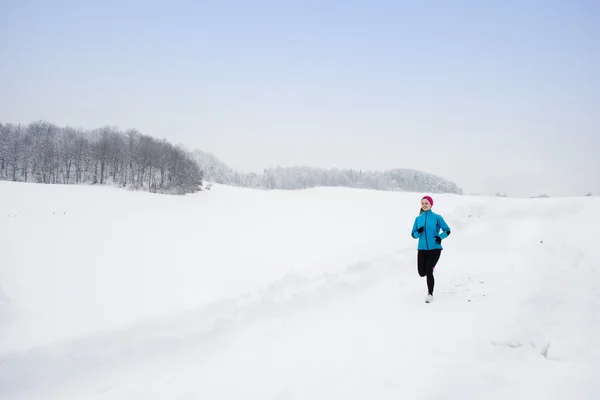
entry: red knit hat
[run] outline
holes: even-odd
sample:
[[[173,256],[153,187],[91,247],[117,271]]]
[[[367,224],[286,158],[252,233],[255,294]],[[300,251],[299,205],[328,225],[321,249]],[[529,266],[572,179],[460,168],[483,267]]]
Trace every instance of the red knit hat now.
[[[430,203],[432,207],[434,203],[432,197],[428,196],[425,196],[421,199],[427,199]]]

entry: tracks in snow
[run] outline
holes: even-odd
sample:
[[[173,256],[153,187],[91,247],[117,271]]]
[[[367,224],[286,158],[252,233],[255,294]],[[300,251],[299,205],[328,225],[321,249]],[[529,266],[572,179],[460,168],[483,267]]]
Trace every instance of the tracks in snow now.
[[[382,279],[404,268],[407,263],[412,265],[404,250],[394,254],[356,263],[335,274],[329,273],[310,279],[298,274],[288,274],[281,279],[273,282],[258,292],[216,302],[194,310],[176,313],[163,317],[141,322],[119,330],[97,333],[84,337],[0,358],[0,393],[15,394],[30,388],[73,380],[80,374],[87,374],[99,369],[109,369],[116,365],[143,363],[166,356],[188,352],[190,348],[210,350],[212,345],[248,325],[263,319],[288,316],[314,307],[319,307],[330,301],[355,295],[378,284]]]

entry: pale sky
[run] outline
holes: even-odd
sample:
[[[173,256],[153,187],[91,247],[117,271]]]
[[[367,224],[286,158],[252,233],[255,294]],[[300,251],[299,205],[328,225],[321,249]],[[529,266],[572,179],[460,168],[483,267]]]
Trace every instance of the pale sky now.
[[[233,168],[249,172],[279,165],[367,169],[412,168],[440,175],[456,182],[466,193],[561,196],[600,192],[600,2],[594,1],[473,1],[228,1],[48,1],[0,0],[0,122],[25,124],[38,120],[90,129],[107,125],[137,129],[143,133],[214,154]]]

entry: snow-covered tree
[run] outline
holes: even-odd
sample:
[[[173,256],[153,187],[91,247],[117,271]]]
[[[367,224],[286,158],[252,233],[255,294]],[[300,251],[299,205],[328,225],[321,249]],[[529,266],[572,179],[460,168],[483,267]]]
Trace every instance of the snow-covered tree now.
[[[212,154],[198,150],[191,152],[194,159],[204,173],[205,180],[223,184],[236,184],[242,186],[247,186],[245,185],[241,185],[240,182],[236,182],[236,175],[232,169]]]

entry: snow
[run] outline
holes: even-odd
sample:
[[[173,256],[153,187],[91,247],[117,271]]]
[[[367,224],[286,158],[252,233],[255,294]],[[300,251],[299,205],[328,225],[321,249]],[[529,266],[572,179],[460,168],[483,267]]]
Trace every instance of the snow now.
[[[433,303],[425,304],[426,284],[416,273],[416,241],[409,236],[421,194],[338,188],[320,188],[298,191],[266,191],[213,184],[211,190],[184,196],[167,196],[99,186],[69,186],[0,182],[0,399],[7,399],[414,399],[597,398],[600,363],[600,312],[600,256],[594,251],[600,212],[599,198],[519,199],[435,194],[434,210],[442,214],[452,229],[436,271],[436,289]]]

